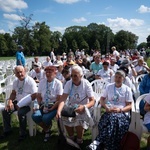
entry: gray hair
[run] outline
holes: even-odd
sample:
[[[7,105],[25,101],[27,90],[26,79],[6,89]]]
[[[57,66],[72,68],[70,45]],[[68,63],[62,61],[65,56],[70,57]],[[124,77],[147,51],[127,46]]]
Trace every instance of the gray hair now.
[[[126,76],[124,71],[120,70],[117,70],[115,74],[116,76],[116,74],[121,75],[124,79],[125,77]]]
[[[82,76],[83,76],[83,72],[82,68],[78,65],[73,65],[71,69],[71,70],[75,70],[76,71]]]

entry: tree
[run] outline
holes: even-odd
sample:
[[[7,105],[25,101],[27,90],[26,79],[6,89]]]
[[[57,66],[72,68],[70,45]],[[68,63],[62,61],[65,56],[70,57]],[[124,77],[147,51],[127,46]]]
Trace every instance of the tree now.
[[[59,49],[62,38],[62,36],[61,32],[57,31],[55,31],[51,34],[51,38],[50,38],[52,49],[53,47],[56,51],[56,54]]]
[[[61,42],[60,50],[59,51],[61,55],[63,52],[67,52],[68,46],[66,38],[63,38]]]
[[[147,47],[150,47],[150,35],[146,38],[147,40]]]
[[[140,43],[137,47],[138,51],[139,50],[143,48],[147,49],[145,48],[147,48],[147,43],[145,42]]]
[[[100,44],[98,40],[96,40],[94,44],[94,49],[99,50],[100,50]]]
[[[6,55],[8,51],[8,47],[7,46],[6,41],[3,34],[0,34],[0,55],[2,56],[6,56]]]
[[[72,43],[72,47],[73,51],[77,50],[78,49],[78,45],[75,39],[74,41],[73,39]]]
[[[89,50],[89,46],[87,42],[84,40],[82,42],[81,40],[80,46],[81,48],[79,49],[82,49]]]
[[[5,33],[4,36],[6,43],[8,49],[6,53],[7,56],[11,56],[15,55],[17,47],[16,48],[16,43],[14,41],[12,37],[9,33]]]
[[[45,22],[39,23],[38,21],[33,27],[33,33],[34,37],[32,38],[34,38],[37,51],[37,54],[40,55],[49,55],[51,43],[50,44],[51,33],[49,29],[49,26],[46,25]]]
[[[136,48],[138,37],[134,34],[130,32],[122,30],[120,30],[120,31],[116,33],[115,37],[115,41],[114,42],[116,46],[117,44],[117,48],[121,50],[127,49],[131,49]]]

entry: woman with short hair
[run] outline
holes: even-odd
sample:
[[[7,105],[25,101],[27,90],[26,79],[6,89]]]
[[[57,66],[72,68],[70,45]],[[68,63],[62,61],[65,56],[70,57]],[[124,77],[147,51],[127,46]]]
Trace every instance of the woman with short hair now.
[[[32,113],[32,118],[36,124],[37,123],[40,127],[42,127],[44,132],[45,132],[44,142],[47,142],[50,136],[50,128],[52,119],[55,117],[57,111],[58,103],[63,92],[62,82],[57,79],[56,78],[57,68],[53,66],[49,66],[45,68],[46,79],[41,80],[38,87],[37,100],[39,105],[42,106],[39,110],[35,110],[33,114]]]
[[[77,143],[80,144],[84,141],[83,140],[84,129],[86,129],[89,127],[89,123],[85,120],[85,115],[86,115],[85,111],[85,107],[87,107],[89,109],[93,106],[95,102],[94,99],[93,91],[92,87],[89,82],[89,81],[83,78],[83,72],[81,67],[77,65],[76,65],[72,67],[71,75],[72,79],[68,81],[65,85],[64,90],[64,92],[61,99],[61,103],[59,105],[56,117],[60,119],[62,110],[67,100],[67,104],[66,105],[72,106],[72,107],[76,106],[75,112],[77,113],[76,117],[70,119],[70,117],[62,117],[63,118],[63,122],[67,131],[69,138],[72,138],[70,139],[74,140],[75,132],[76,130],[77,136]],[[68,98],[68,100],[66,99]]]
[[[105,108],[106,112],[102,115],[98,125],[99,133],[96,138],[87,148],[89,150],[93,150],[106,148],[108,150],[118,150],[120,145],[121,140],[124,135],[128,130],[130,122],[130,113],[132,101],[133,101],[131,89],[123,83],[125,77],[125,73],[123,71],[119,70],[115,73],[115,82],[107,85],[106,89],[105,90],[100,99],[101,106]]]

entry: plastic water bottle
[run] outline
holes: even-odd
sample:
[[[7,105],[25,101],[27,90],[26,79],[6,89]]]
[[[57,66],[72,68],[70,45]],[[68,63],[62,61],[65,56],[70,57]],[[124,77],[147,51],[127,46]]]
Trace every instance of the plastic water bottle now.
[[[36,101],[35,99],[33,108],[35,111],[39,109],[39,105],[37,99]]]
[[[111,108],[112,106],[112,105],[108,100],[107,103],[108,108]]]
[[[48,103],[47,100],[44,104],[43,113],[48,113]]]

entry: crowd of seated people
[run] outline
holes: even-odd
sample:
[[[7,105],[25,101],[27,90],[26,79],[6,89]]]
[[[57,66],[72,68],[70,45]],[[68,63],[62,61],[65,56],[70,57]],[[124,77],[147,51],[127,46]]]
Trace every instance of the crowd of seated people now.
[[[58,54],[52,64],[50,57],[47,55],[45,62],[40,62],[38,57],[35,57],[33,62],[32,69],[27,76],[24,69],[21,65],[15,68],[15,73],[18,79],[14,81],[12,92],[8,101],[5,109],[2,113],[3,119],[4,131],[0,138],[5,138],[11,133],[10,116],[8,113],[13,107],[18,111],[20,130],[19,141],[24,140],[26,136],[26,128],[25,123],[22,119],[30,110],[29,106],[19,108],[15,100],[19,101],[28,94],[31,94],[31,101],[37,100],[40,109],[34,109],[32,116],[33,121],[43,129],[44,137],[45,142],[49,141],[51,132],[52,121],[55,116],[62,119],[69,138],[76,141],[78,144],[82,144],[84,140],[84,131],[89,128],[89,123],[85,118],[86,113],[85,109],[87,108],[91,111],[95,103],[95,100],[92,87],[90,83],[93,80],[105,80],[110,83],[106,88],[100,99],[101,106],[105,108],[106,112],[102,115],[98,126],[99,132],[96,138],[87,148],[93,150],[92,147],[99,148],[104,147],[108,149],[117,150],[120,142],[123,136],[128,130],[130,122],[130,116],[131,104],[133,100],[133,92],[132,88],[134,83],[132,79],[142,74],[146,74],[139,85],[139,90],[141,94],[149,93],[150,89],[150,81],[149,68],[144,60],[144,58],[136,54],[137,57],[129,55],[125,52],[119,53],[114,45],[112,48],[112,54],[108,53],[103,57],[100,52],[96,51],[88,58],[84,51],[81,52],[77,49],[75,56],[71,50],[66,57],[65,52],[62,57]],[[68,117],[61,117],[61,113],[65,105],[76,106],[75,110],[76,114],[75,118],[71,119]],[[86,69],[93,75],[88,78],[85,78]],[[124,123],[124,126],[118,128],[119,125],[115,122]],[[111,105],[108,105],[105,100],[109,100]],[[141,107],[144,108],[144,103]]]

